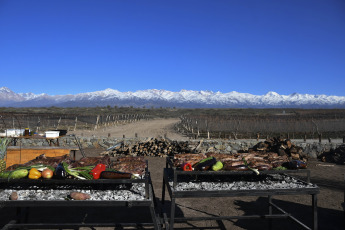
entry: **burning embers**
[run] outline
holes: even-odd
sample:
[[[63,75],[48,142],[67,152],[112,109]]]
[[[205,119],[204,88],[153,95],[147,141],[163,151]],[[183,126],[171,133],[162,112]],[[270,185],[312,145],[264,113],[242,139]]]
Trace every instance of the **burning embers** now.
[[[177,180],[175,191],[213,191],[230,190],[234,191],[239,190],[263,190],[286,189],[313,188],[315,188],[318,186],[312,184],[297,180],[296,178],[283,174],[272,174],[268,175],[231,175],[213,176],[198,175],[198,177],[192,176],[180,175]],[[171,188],[173,188],[173,182],[169,181]]]
[[[16,200],[31,201],[55,201],[74,200],[109,201],[136,201],[145,200],[145,187],[144,183],[133,183],[129,189],[126,185],[121,189],[112,190],[84,189],[66,189],[66,186],[60,189],[43,189],[33,185],[31,189],[4,189],[0,194],[0,200],[5,201],[9,200],[16,192],[17,198]],[[79,193],[78,196],[73,196],[72,192],[73,193]],[[85,199],[80,199],[77,197],[84,197],[85,195]]]

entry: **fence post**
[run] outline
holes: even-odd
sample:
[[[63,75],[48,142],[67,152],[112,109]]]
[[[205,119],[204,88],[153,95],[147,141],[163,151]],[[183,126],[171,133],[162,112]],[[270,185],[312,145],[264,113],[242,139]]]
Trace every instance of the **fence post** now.
[[[345,135],[343,138],[343,143],[345,143]]]
[[[318,135],[319,139],[319,143],[321,143],[322,139],[322,134],[320,132]]]
[[[304,142],[306,142],[307,136],[306,132],[304,135]]]
[[[76,131],[77,123],[77,118],[76,116],[75,122],[74,131]]]

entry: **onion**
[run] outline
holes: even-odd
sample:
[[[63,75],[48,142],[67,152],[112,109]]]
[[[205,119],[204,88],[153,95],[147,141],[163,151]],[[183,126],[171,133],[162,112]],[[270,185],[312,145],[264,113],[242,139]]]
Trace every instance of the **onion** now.
[[[46,179],[49,179],[53,177],[53,171],[51,169],[47,168],[48,169],[44,169],[42,172],[42,177]]]

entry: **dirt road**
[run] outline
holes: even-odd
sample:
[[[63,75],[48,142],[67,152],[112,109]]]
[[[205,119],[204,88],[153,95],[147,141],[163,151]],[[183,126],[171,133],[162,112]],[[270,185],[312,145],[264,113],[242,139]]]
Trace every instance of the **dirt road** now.
[[[105,128],[99,128],[101,129],[87,131],[83,130],[70,131],[69,134],[75,134],[81,136],[107,136],[110,134],[111,137],[118,138],[122,138],[124,134],[126,138],[134,138],[136,133],[138,137],[157,137],[166,135],[167,138],[174,140],[187,140],[187,138],[174,130],[174,125],[180,121],[178,118],[170,118],[168,119],[162,119],[144,120],[136,122],[123,125],[113,126]]]

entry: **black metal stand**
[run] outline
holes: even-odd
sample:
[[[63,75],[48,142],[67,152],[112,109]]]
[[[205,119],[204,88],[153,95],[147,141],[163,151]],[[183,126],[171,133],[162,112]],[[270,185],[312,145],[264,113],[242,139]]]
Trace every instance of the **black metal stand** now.
[[[104,189],[115,189],[128,184],[129,186],[134,183],[145,183],[145,198],[138,200],[104,200],[99,201],[93,200],[77,201],[71,200],[67,201],[63,200],[46,201],[42,200],[29,200],[3,201],[0,208],[13,207],[17,208],[17,217],[5,225],[2,229],[14,229],[33,228],[37,229],[62,228],[93,227],[97,227],[142,226],[151,226],[155,229],[161,229],[161,221],[155,210],[156,203],[150,175],[146,168],[145,178],[141,179],[116,179],[112,180],[108,179],[90,180],[58,180],[54,179],[48,180],[40,180],[36,181],[27,179],[11,180],[9,181],[5,179],[0,180],[0,189],[12,188],[14,186],[20,185],[22,189],[29,188],[34,185],[42,189],[42,188],[57,189],[62,186],[75,186],[75,188],[79,188],[90,187],[101,190]],[[28,223],[28,216],[31,207],[43,207],[41,209],[59,207],[64,207],[68,208],[73,207],[90,207],[94,208],[101,207],[126,207],[130,208],[135,207],[149,207],[152,223],[125,223],[118,222],[108,223],[97,222],[95,223],[86,223],[82,222],[76,223],[63,223],[63,221],[56,223]],[[123,187],[119,189],[128,189]]]
[[[252,172],[235,172],[231,171],[215,172],[203,172],[193,171],[187,172],[179,170],[172,166],[171,160],[167,158],[166,168],[165,168],[163,173],[162,202],[162,213],[166,229],[174,230],[174,223],[179,222],[207,220],[220,220],[243,219],[268,219],[270,228],[272,227],[271,220],[275,218],[287,218],[293,221],[305,229],[311,229],[318,230],[317,213],[317,194],[319,193],[319,189],[317,186],[310,188],[282,189],[260,190],[255,189],[251,190],[226,190],[204,191],[178,191],[175,189],[178,182],[178,176],[183,175],[194,175],[197,177],[203,175],[237,175],[252,174]],[[243,196],[266,196],[268,199],[268,214],[260,215],[232,216],[221,216],[199,217],[175,217],[176,198],[199,198],[222,197],[241,197]],[[312,195],[312,204],[313,226],[314,227],[310,228],[294,217],[272,202],[272,197],[280,195]],[[308,184],[310,180],[310,170],[291,170],[277,171],[271,170],[269,171],[262,171],[261,174],[294,173],[306,173]],[[165,189],[167,188],[171,201],[170,213],[170,217],[167,217],[164,207],[165,199]],[[273,208],[279,211],[282,214],[273,214]]]

